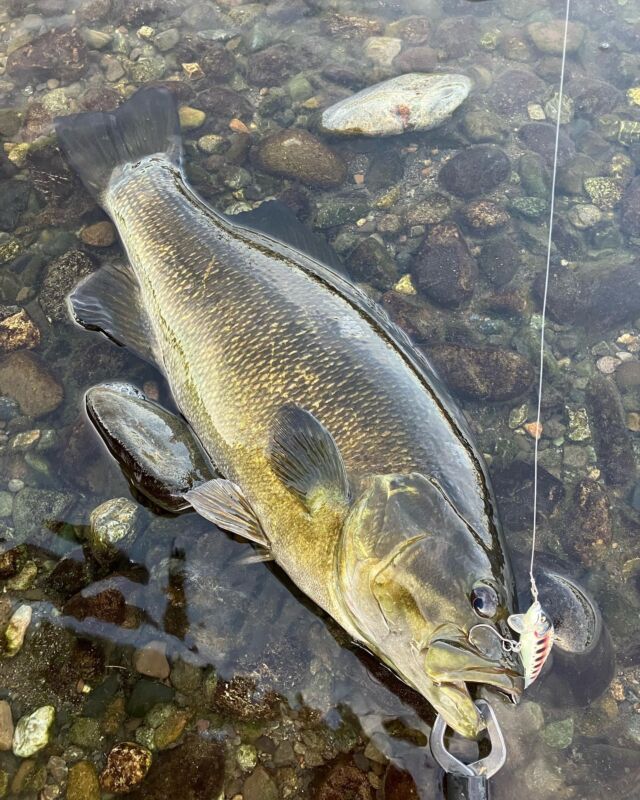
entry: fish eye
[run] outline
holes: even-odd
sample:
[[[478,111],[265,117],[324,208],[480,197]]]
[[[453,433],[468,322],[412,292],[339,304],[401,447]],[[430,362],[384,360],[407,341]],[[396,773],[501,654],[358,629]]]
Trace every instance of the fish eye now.
[[[491,618],[495,616],[498,610],[498,595],[494,588],[486,584],[480,584],[473,588],[470,598],[472,606],[477,615],[484,618]]]

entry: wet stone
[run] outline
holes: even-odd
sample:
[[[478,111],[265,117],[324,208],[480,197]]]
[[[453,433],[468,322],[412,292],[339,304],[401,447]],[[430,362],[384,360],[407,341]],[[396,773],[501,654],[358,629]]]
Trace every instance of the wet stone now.
[[[390,66],[395,58],[400,52],[402,48],[402,42],[399,38],[384,36],[372,37],[367,39],[364,45],[364,53],[369,60],[382,66]]]
[[[64,520],[66,514],[72,506],[75,500],[74,496],[70,493],[24,487],[17,492],[14,500],[13,511],[13,520],[17,536],[22,539],[37,535],[44,528],[50,536],[50,530]]]
[[[636,462],[629,434],[626,426],[624,412],[620,396],[614,382],[609,378],[602,375],[596,375],[590,381],[587,388],[587,396],[590,408],[591,428],[595,439],[598,462],[608,483],[614,485],[625,485],[634,479],[636,471]]]
[[[12,231],[16,226],[22,213],[27,207],[29,197],[30,189],[29,183],[22,181],[11,180],[9,181],[0,181],[0,195],[3,199],[0,209],[0,230],[5,231]]]
[[[39,345],[41,337],[39,329],[24,309],[14,306],[0,306],[0,353],[23,349],[33,349]]]
[[[349,273],[355,281],[368,283],[383,291],[389,288],[397,277],[397,269],[395,260],[383,244],[373,237],[369,237],[360,242],[350,256],[348,262]]]
[[[55,710],[53,706],[48,705],[37,709],[33,712],[20,718],[15,727],[13,742],[13,753],[20,758],[28,758],[44,748],[49,742],[52,727],[55,719]]]
[[[353,800],[374,800],[375,795],[374,790],[367,777],[367,773],[358,768],[352,761],[346,762],[339,762],[335,763],[319,785],[316,796],[318,800],[341,800],[346,797],[353,798]]]
[[[430,195],[424,200],[411,204],[406,211],[405,218],[406,223],[411,226],[422,225],[431,225],[442,222],[450,215],[450,204],[449,199],[444,195],[439,193],[435,193]]]
[[[490,103],[496,112],[506,115],[510,115],[515,113],[526,114],[528,102],[539,101],[544,98],[547,92],[547,87],[544,81],[533,73],[523,69],[512,69],[506,71],[495,80],[490,91]]]
[[[86,244],[95,247],[109,247],[116,241],[116,232],[114,226],[109,221],[102,221],[88,226],[83,229],[80,235],[81,240]]]
[[[582,290],[588,297],[589,320],[593,325],[595,320],[600,325],[610,325],[624,322],[637,316],[640,305],[640,282],[638,278],[638,264],[628,264],[607,270],[597,276],[585,275],[582,282]]]
[[[80,280],[94,271],[93,263],[85,254],[77,250],[72,250],[57,258],[48,265],[39,297],[39,302],[42,309],[49,321],[69,321],[69,314],[66,304],[66,297]]]
[[[244,781],[243,788],[243,796],[244,800],[278,800],[279,794],[277,787],[275,783],[267,771],[262,767],[257,767],[248,778]]]
[[[461,213],[462,219],[465,226],[472,235],[482,236],[491,234],[501,229],[509,222],[510,218],[508,212],[500,205],[491,201],[485,200],[476,200],[465,206]]]
[[[519,353],[501,348],[471,347],[455,344],[438,344],[426,349],[427,356],[432,359],[440,374],[453,392],[462,397],[478,400],[505,401],[519,397],[531,386],[534,376],[534,371],[530,362]]]
[[[77,80],[87,69],[87,52],[84,42],[77,29],[72,29],[68,31],[56,30],[46,32],[29,43],[11,53],[7,61],[7,72],[11,77],[23,80],[37,80],[41,81],[53,78],[64,81]]]
[[[94,765],[88,761],[80,761],[71,766],[68,774],[66,796],[68,800],[100,800],[100,786],[96,769]]]
[[[467,97],[471,88],[471,80],[465,76],[455,74],[431,75],[409,73],[367,88],[335,104],[322,113],[321,127],[330,133],[344,135],[389,136],[416,130],[429,130],[436,127],[446,120]]]
[[[613,536],[610,502],[606,490],[598,482],[588,479],[583,479],[576,486],[573,505],[569,519],[568,544],[572,551],[578,555],[585,566],[592,566],[604,553],[611,543]]]
[[[249,60],[247,78],[250,83],[256,86],[279,86],[292,74],[298,71],[294,62],[290,48],[282,44],[275,44],[250,56]]]
[[[32,608],[28,605],[22,605],[13,613],[6,628],[4,633],[3,654],[8,657],[14,657],[22,649],[26,633],[32,620]]]
[[[4,394],[18,403],[23,414],[36,418],[47,414],[55,410],[63,400],[63,390],[61,385],[41,359],[33,353],[21,350],[11,353],[0,361],[0,394]]]
[[[338,186],[345,181],[346,168],[341,158],[316,137],[304,130],[293,129],[283,131],[268,137],[260,142],[254,152],[257,166],[268,173],[297,180],[312,186],[327,188]]]
[[[126,606],[124,597],[118,589],[110,588],[93,595],[79,593],[70,598],[63,607],[63,613],[70,615],[81,621],[90,618],[119,625],[124,623],[126,615]]]
[[[130,792],[142,783],[151,765],[152,755],[150,751],[136,743],[130,742],[123,742],[114,746],[108,754],[106,767],[100,776],[100,783],[104,791],[111,792],[115,794],[124,794]]]
[[[139,505],[126,498],[114,498],[103,503],[91,512],[89,531],[87,535],[87,540],[93,556],[102,564],[108,565],[117,559],[121,552],[126,553],[134,543],[137,533],[138,521],[140,509]]]
[[[533,481],[533,465],[520,461],[517,461],[491,471],[492,480],[499,502],[502,520],[507,530],[528,530],[532,523]],[[564,485],[546,469],[540,465],[538,479],[538,498],[540,511],[546,517],[551,516],[565,496]]]
[[[509,158],[503,150],[494,145],[477,145],[460,151],[441,167],[438,177],[441,186],[453,194],[462,197],[469,198],[488,193],[499,186],[509,175],[511,170]]]
[[[622,392],[640,387],[640,362],[629,360],[620,364],[615,373],[615,380],[618,387]]]
[[[586,192],[590,198],[592,203],[600,209],[606,210],[614,208],[622,198],[623,190],[623,186],[621,182],[615,178],[601,177],[600,176],[585,178],[584,187]]]
[[[519,130],[519,135],[526,147],[542,156],[549,168],[553,165],[555,149],[555,126],[546,122],[533,122],[522,125]],[[562,129],[559,136],[558,151],[558,166],[562,166],[575,156],[576,152],[574,143]]]
[[[621,230],[629,236],[640,237],[640,177],[635,177],[629,184],[624,191],[621,206]]]
[[[434,69],[438,62],[438,55],[436,50],[426,44],[421,46],[409,47],[405,48],[393,59],[393,66],[400,71],[404,73],[419,72],[430,72]]]
[[[534,22],[527,26],[527,32],[535,45],[542,53],[553,55],[561,55],[563,51],[565,27],[564,20],[557,19],[546,22]],[[569,21],[567,29],[566,53],[574,53],[581,45],[585,34],[585,28],[581,23]]]
[[[336,227],[347,223],[354,222],[361,218],[366,217],[370,209],[368,203],[356,201],[348,201],[328,199],[316,202],[316,211],[314,219],[314,226],[323,229]]]
[[[68,734],[70,742],[86,750],[92,751],[99,750],[102,746],[104,742],[104,737],[101,730],[100,722],[96,719],[88,717],[78,717],[73,722]]]
[[[412,276],[418,290],[424,293],[430,300],[445,307],[457,307],[470,299],[473,293],[476,271],[475,262],[459,229],[451,223],[443,223],[432,228],[412,268]]]
[[[488,110],[474,110],[465,114],[462,120],[462,124],[463,130],[468,139],[473,143],[491,142],[496,143],[501,143],[506,137],[506,129],[504,124],[498,115]]]
[[[0,700],[0,751],[8,751],[12,749],[12,745],[14,730],[11,708],[9,704],[6,700]]]
[[[161,642],[151,642],[135,652],[133,661],[134,667],[138,673],[161,680],[164,680],[169,677],[170,670],[170,666],[165,653],[166,649],[166,645]]]
[[[171,702],[175,694],[175,690],[163,684],[151,680],[143,679],[136,683],[130,696],[127,702],[127,711],[131,716],[142,718],[157,704]]]
[[[478,265],[484,276],[495,286],[499,287],[504,285],[512,279],[522,264],[522,252],[512,237],[505,236],[495,238],[484,244],[478,257]]]

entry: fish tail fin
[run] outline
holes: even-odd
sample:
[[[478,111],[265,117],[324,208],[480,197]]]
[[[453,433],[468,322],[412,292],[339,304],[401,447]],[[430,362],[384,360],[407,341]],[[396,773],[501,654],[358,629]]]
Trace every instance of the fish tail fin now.
[[[167,159],[176,164],[180,163],[182,152],[179,120],[174,96],[167,89],[158,87],[147,87],[138,91],[114,112],[88,112],[55,118],[55,128],[62,151],[89,191],[100,203],[115,167],[156,153],[162,153]]]

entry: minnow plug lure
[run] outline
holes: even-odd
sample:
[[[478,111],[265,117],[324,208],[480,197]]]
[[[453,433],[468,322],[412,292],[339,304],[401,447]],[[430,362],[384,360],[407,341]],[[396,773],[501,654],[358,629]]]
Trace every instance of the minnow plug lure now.
[[[512,630],[520,635],[519,642],[512,648],[513,652],[518,652],[524,668],[525,689],[533,683],[539,675],[552,649],[554,638],[554,625],[543,610],[539,601],[536,598],[525,614],[517,614],[509,616],[508,623]]]

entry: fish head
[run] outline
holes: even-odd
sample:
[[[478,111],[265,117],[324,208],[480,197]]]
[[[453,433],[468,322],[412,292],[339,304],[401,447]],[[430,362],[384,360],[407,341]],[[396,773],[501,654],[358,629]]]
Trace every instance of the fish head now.
[[[515,654],[503,646],[503,638],[509,635],[507,620],[515,604],[509,571],[497,536],[480,535],[462,518],[437,482],[418,473],[373,476],[365,481],[343,525],[337,564],[337,594],[350,628],[364,644],[408,683],[425,696],[453,729],[466,736],[475,737],[485,726],[469,692],[469,684],[482,684],[496,688],[516,700],[523,690],[522,668]]]

